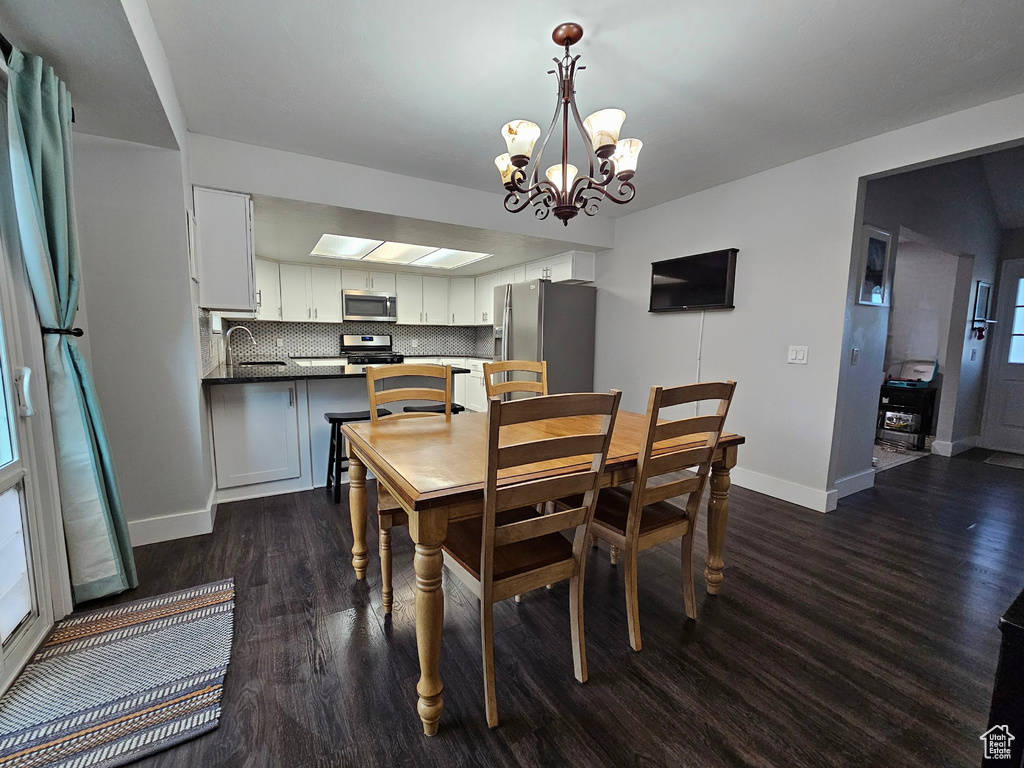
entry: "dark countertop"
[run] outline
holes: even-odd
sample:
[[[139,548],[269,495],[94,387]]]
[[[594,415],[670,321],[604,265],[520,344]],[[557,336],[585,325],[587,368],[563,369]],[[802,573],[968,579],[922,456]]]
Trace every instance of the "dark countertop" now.
[[[279,360],[286,365],[244,365],[236,364],[231,367],[220,365],[204,376],[202,380],[204,384],[218,384],[263,382],[287,380],[316,379],[365,378],[365,365],[323,366],[300,366],[289,358],[283,357]],[[461,367],[452,367],[452,374],[468,374],[471,370]]]

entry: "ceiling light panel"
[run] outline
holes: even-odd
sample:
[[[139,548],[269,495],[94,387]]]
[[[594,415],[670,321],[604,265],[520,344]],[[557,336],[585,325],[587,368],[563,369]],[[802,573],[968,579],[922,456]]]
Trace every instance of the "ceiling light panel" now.
[[[393,242],[385,242],[364,257],[364,261],[382,262],[396,264],[410,264],[438,249],[434,247],[415,245]]]
[[[329,258],[346,259],[361,259],[381,245],[383,241],[328,234],[324,234],[309,255]]]
[[[440,248],[424,256],[415,262],[413,266],[418,266],[451,269],[463,266],[489,257],[492,254],[476,252],[470,252],[452,249]]]

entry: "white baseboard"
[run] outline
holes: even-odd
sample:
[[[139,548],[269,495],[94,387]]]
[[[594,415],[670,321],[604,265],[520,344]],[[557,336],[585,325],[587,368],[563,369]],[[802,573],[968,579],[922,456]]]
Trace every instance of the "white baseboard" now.
[[[866,490],[874,486],[876,472],[874,468],[870,468],[864,471],[836,480],[835,485],[837,500],[861,491]]]
[[[827,512],[836,509],[836,492],[817,489],[748,470],[736,466],[730,473],[732,484],[752,490],[820,512]]]
[[[948,457],[956,455],[976,447],[981,443],[981,435],[974,435],[954,441],[947,441],[933,440],[931,447],[931,452],[937,455]]]
[[[211,488],[206,509],[177,513],[138,520],[128,521],[130,539],[133,547],[212,533],[216,515],[215,489]]]

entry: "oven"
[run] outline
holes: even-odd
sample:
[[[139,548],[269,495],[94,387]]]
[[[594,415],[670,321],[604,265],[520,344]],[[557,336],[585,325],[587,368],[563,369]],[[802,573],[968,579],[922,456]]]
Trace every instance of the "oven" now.
[[[397,322],[397,298],[395,294],[388,293],[357,290],[344,290],[342,293],[343,321],[360,321]]]

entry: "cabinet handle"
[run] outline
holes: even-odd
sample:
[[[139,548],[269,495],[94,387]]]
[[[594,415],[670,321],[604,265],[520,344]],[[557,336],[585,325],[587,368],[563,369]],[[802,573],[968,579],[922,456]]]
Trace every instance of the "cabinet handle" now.
[[[455,324],[455,315],[453,312],[452,317],[452,324]]]
[[[310,318],[311,316],[311,309],[307,308],[307,317]]]
[[[262,306],[261,294],[261,290],[257,290],[256,293],[256,304],[257,308]]]
[[[283,308],[280,308],[279,306],[278,315],[279,313],[279,318],[283,319]]]
[[[294,407],[294,391],[292,387],[288,387],[289,397],[289,408]]]
[[[315,308],[314,311],[314,318],[318,318],[318,308]]]

